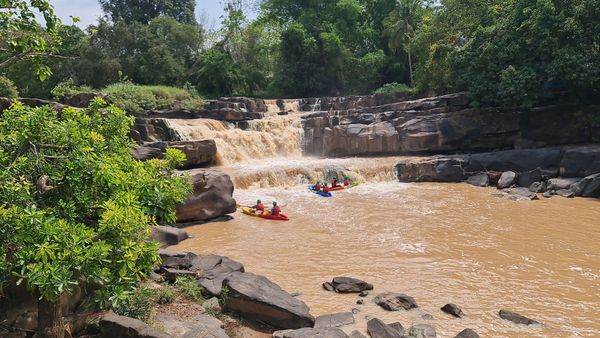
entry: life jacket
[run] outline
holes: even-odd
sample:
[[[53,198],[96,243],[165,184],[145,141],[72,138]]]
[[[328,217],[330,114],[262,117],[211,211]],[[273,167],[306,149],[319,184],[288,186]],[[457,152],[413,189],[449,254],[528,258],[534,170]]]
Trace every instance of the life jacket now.
[[[280,210],[279,206],[274,206],[271,211],[271,214],[275,216],[278,216],[281,212],[281,208]]]
[[[254,209],[260,211],[264,211],[264,206],[261,202],[259,205],[258,203],[255,207],[254,205]]]
[[[332,180],[331,185],[332,183],[332,187],[334,187],[338,186],[338,181],[336,180]]]
[[[350,185],[350,181],[347,179],[345,179],[343,184],[345,185],[343,186],[349,186]]]

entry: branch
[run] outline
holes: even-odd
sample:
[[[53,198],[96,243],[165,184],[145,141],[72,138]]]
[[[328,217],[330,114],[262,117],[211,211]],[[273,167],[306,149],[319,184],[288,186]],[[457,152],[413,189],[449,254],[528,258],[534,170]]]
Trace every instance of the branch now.
[[[58,55],[40,52],[28,51],[30,52],[26,52],[19,54],[15,55],[0,63],[0,69],[5,68],[13,64],[15,64],[25,59],[40,56],[55,58],[62,59],[67,59],[71,60],[78,59],[78,57],[74,57]]]

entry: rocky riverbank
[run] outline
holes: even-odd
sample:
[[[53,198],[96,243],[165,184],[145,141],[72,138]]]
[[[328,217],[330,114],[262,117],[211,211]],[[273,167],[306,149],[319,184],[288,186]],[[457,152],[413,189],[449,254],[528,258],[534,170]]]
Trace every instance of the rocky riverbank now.
[[[467,182],[478,187],[496,186],[513,199],[537,199],[540,193],[549,198],[555,195],[566,197],[600,197],[600,146],[596,145],[589,146],[512,150],[484,153],[461,155],[444,155],[401,161],[396,164],[395,168],[399,182]]]

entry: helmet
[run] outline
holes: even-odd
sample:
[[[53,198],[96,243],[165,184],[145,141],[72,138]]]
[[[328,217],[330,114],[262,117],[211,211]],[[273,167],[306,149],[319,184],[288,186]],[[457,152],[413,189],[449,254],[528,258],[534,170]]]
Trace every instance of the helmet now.
[[[260,204],[261,202],[261,201],[259,198],[257,201],[257,204]]]
[[[276,201],[273,201],[273,204],[274,206],[278,204],[277,203]]]

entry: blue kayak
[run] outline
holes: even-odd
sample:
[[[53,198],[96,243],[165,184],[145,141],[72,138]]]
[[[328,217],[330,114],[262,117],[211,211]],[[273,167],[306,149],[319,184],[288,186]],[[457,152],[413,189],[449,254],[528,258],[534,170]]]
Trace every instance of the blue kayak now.
[[[314,186],[309,186],[309,190],[310,190],[314,193],[323,197],[333,197],[333,195],[329,192],[327,192],[317,191]]]

